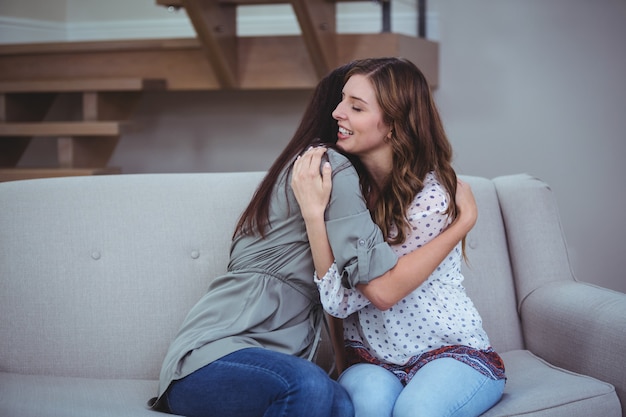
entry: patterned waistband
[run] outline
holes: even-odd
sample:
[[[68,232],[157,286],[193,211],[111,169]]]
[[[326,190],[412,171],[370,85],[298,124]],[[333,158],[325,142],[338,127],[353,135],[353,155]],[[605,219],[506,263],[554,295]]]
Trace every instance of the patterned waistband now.
[[[445,358],[452,358],[460,361],[470,366],[482,374],[494,380],[506,379],[504,363],[502,359],[491,347],[485,350],[481,350],[466,346],[460,345],[444,346],[413,357],[406,363],[402,365],[397,365],[385,363],[375,358],[360,342],[350,341],[346,341],[346,347],[348,362],[349,366],[358,363],[368,363],[380,366],[388,370],[396,375],[405,386],[418,371],[422,367],[426,364],[436,359]]]

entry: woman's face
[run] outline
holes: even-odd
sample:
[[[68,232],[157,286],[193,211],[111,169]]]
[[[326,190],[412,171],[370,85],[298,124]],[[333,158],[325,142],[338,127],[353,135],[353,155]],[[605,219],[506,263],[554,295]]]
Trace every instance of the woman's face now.
[[[358,74],[350,77],[344,86],[342,93],[342,100],[331,115],[338,122],[339,128],[337,145],[341,150],[357,156],[364,162],[374,159],[385,158],[390,161],[391,155],[391,147],[385,139],[390,133],[390,127],[383,120],[383,114],[378,104],[374,88],[367,77]]]

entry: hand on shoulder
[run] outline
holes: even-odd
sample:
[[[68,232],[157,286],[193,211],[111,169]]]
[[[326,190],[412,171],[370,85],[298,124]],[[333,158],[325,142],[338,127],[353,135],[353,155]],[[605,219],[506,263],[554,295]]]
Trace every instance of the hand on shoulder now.
[[[327,150],[325,147],[316,147],[309,149],[304,153],[298,157],[294,163],[291,181],[291,186],[304,218],[323,218],[326,207],[329,201],[332,188],[332,183],[331,176],[332,170],[329,161],[321,162]]]

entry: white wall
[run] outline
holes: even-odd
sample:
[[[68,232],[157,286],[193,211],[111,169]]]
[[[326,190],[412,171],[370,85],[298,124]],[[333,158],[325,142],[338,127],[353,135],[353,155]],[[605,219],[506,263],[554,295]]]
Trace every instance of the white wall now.
[[[459,173],[491,177],[525,171],[547,181],[556,193],[575,273],[579,279],[626,292],[626,257],[622,248],[626,227],[622,214],[626,196],[622,178],[626,177],[626,167],[622,160],[626,155],[626,47],[626,3],[622,0],[430,0],[429,4],[431,36],[441,41],[440,84],[436,98],[456,153],[455,165]],[[266,169],[293,132],[311,91],[240,92],[147,94],[136,112],[134,130],[124,135],[111,163],[127,173],[142,172],[228,171]],[[179,29],[184,16],[169,17],[158,8],[144,14],[114,2],[67,0],[73,11],[68,14],[68,28],[84,25],[94,3],[112,5],[117,11],[98,11],[99,16],[121,12],[139,22],[146,15],[145,28],[162,19],[178,19]],[[366,9],[342,10],[341,31],[355,30],[350,17]],[[44,145],[40,144],[27,154],[26,163],[40,161]],[[90,23],[103,28],[112,27],[112,20]],[[246,23],[252,32],[260,30],[253,20]],[[156,7],[151,0],[141,0],[146,9]],[[400,15],[393,27],[406,25]]]

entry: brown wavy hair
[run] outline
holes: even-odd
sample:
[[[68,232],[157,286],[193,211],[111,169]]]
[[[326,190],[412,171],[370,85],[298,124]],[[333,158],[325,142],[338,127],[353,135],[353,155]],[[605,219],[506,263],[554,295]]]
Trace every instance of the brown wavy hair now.
[[[457,176],[451,164],[452,156],[452,147],[446,135],[427,80],[417,66],[407,59],[390,57],[359,60],[346,76],[346,80],[351,76],[357,74],[366,76],[373,86],[385,123],[391,127],[392,135],[389,140],[393,150],[393,170],[385,185],[377,191],[381,194],[374,201],[370,201],[371,194],[374,185],[369,177],[361,171],[361,185],[363,194],[370,203],[370,210],[373,220],[378,224],[390,244],[397,244],[405,241],[409,224],[406,213],[416,194],[422,190],[424,185],[423,181],[428,173],[433,171],[442,185],[449,195],[448,215],[455,219],[457,212],[457,207],[454,199],[457,186]],[[390,235],[392,225],[396,226],[397,232],[395,236]]]

